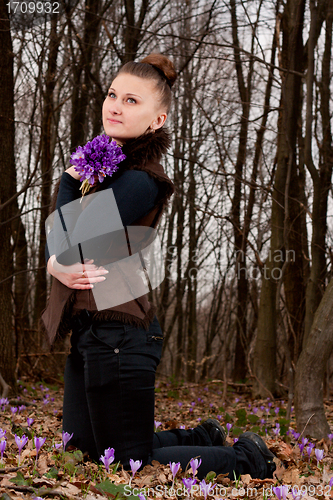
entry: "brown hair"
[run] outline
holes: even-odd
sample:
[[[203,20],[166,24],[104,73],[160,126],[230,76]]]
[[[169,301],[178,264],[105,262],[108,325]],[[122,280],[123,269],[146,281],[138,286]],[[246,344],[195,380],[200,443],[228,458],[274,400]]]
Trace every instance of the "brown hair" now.
[[[177,76],[174,66],[170,59],[163,55],[162,54],[152,53],[139,62],[130,61],[120,68],[118,74],[125,73],[148,79],[152,79],[156,82],[156,86],[161,98],[161,104],[165,106],[167,111],[169,111],[171,103],[171,88],[176,80]]]

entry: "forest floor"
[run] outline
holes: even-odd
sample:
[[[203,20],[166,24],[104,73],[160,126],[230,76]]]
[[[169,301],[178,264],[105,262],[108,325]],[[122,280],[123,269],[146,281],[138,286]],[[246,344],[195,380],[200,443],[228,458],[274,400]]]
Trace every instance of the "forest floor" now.
[[[112,462],[108,473],[102,462],[97,464],[88,460],[78,450],[62,452],[62,406],[63,386],[19,381],[20,395],[17,399],[0,400],[0,427],[4,436],[0,442],[0,451],[6,446],[0,464],[0,500],[40,498],[98,500],[102,498],[116,499],[161,498],[176,500],[191,497],[204,500],[242,498],[264,500],[274,498],[294,500],[333,497],[331,490],[333,471],[333,447],[329,437],[319,442],[311,439],[302,447],[306,434],[306,428],[302,437],[295,434],[295,422],[292,414],[290,422],[286,421],[286,402],[279,400],[252,400],[249,389],[242,385],[228,387],[226,399],[222,405],[222,382],[212,381],[205,384],[182,384],[160,381],[156,383],[156,409],[155,414],[157,431],[180,427],[193,428],[209,417],[218,419],[222,425],[230,427],[228,440],[231,445],[243,431],[250,430],[260,433],[277,458],[277,468],[274,479],[258,480],[248,475],[232,478],[211,473],[206,478],[206,483],[212,483],[208,491],[198,479],[189,494],[182,480],[193,477],[192,469],[188,466],[186,471],[179,470],[174,480],[169,465],[162,465],[156,462],[133,475]],[[34,437],[47,438],[39,451],[37,464]],[[28,439],[19,457],[17,441],[24,434]],[[333,407],[327,402],[326,407],[328,421],[333,424]],[[27,418],[34,420],[28,426]],[[323,459],[317,450],[323,450]]]

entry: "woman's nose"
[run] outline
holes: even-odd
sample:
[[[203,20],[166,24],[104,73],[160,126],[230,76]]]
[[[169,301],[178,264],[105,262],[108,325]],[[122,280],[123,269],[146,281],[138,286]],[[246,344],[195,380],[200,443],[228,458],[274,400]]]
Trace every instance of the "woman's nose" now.
[[[112,103],[111,107],[110,105],[110,110],[112,114],[120,114],[121,112],[121,106],[118,100],[114,100]]]

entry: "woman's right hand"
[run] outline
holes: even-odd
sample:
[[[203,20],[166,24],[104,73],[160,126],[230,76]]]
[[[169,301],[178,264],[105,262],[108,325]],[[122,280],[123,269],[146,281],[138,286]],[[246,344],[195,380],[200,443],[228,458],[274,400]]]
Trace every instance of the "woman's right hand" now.
[[[77,263],[67,266],[58,263],[54,254],[48,259],[47,268],[48,272],[62,283],[69,288],[82,290],[86,289],[90,289],[94,287],[94,283],[98,283],[103,281],[106,279],[104,275],[109,272],[103,267],[98,267],[93,264],[93,260],[85,260],[85,264]]]

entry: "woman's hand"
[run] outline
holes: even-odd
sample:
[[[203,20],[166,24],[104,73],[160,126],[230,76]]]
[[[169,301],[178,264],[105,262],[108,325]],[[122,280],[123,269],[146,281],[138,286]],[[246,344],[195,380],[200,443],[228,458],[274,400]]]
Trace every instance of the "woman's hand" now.
[[[98,267],[93,264],[93,260],[86,260],[84,264],[76,263],[69,266],[65,266],[58,263],[54,254],[48,259],[47,268],[48,272],[69,288],[82,290],[86,289],[90,289],[94,287],[94,283],[98,283],[103,281],[106,279],[104,275],[108,273],[108,271],[102,267]]]

